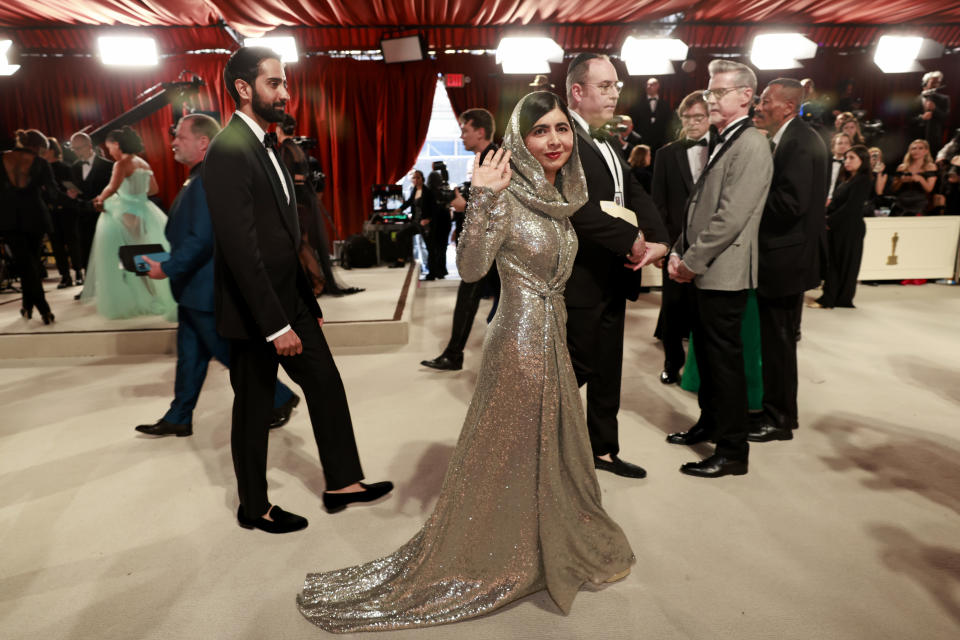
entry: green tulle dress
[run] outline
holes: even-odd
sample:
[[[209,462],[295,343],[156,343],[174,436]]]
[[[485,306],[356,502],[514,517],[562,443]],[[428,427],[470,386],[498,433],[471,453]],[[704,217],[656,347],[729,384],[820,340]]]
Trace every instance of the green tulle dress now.
[[[748,398],[748,407],[750,411],[762,411],[763,391],[760,326],[757,301],[755,290],[750,290],[748,295],[748,299],[742,322],[741,337],[743,345],[744,366],[746,375]],[[700,384],[700,379],[695,355],[694,342],[691,336],[685,365],[683,369],[681,380],[681,388],[688,391],[697,392]]]
[[[177,315],[177,306],[171,292],[168,279],[155,280],[123,270],[119,258],[119,246],[135,244],[161,244],[169,252],[169,245],[164,233],[167,216],[147,198],[152,171],[145,168],[138,168],[122,182],[116,193],[104,201],[104,209],[98,219],[87,270],[81,301],[95,304],[98,313],[106,318],[119,319],[143,315],[159,315],[175,322]]]

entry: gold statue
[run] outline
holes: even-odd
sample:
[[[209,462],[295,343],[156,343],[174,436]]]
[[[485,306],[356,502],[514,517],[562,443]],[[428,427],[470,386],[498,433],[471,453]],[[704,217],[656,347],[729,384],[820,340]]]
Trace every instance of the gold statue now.
[[[892,246],[891,255],[888,256],[886,264],[889,266],[896,265],[898,264],[898,258],[896,255],[896,248],[898,243],[899,237],[896,231],[891,238],[891,242]]]

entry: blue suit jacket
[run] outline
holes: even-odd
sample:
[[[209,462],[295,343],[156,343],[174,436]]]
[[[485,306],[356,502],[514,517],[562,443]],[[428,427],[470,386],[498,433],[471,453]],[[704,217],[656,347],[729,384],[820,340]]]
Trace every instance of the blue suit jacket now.
[[[202,311],[214,313],[214,269],[213,265],[214,239],[210,214],[200,172],[192,170],[190,180],[177,196],[170,210],[165,234],[171,245],[171,258],[162,264],[162,269],[169,278],[173,295],[180,305]]]

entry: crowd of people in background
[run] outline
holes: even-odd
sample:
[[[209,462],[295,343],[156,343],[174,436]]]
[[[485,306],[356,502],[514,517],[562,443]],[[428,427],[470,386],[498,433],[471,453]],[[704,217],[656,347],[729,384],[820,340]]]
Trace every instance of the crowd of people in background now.
[[[122,214],[115,215],[117,225],[106,225],[104,211],[126,175],[117,178],[114,162],[137,165],[146,176],[150,166],[142,159],[142,145],[130,143],[129,151],[110,152],[111,141],[98,147],[86,133],[75,133],[65,145],[35,129],[17,131],[15,148],[4,153],[3,200],[0,211],[4,276],[19,278],[25,294],[21,314],[30,320],[35,309],[46,324],[55,321],[43,292],[42,281],[47,277],[44,255],[52,256],[59,278],[58,289],[86,286],[75,298],[95,302],[102,315],[113,318],[148,313],[169,314],[169,299],[140,282],[149,299],[137,305],[111,308],[106,294],[96,298],[96,284],[87,277],[99,224],[102,235],[113,237],[106,259],[116,241],[128,242],[143,234],[124,224]],[[838,303],[830,292],[813,306],[853,305],[851,297],[841,292],[854,283],[862,249],[862,218],[872,216],[912,216],[960,213],[960,130],[948,139],[951,103],[943,88],[943,73],[933,70],[923,76],[922,87],[903,130],[884,133],[878,120],[869,120],[852,81],[845,84],[833,100],[820,95],[812,78],[802,80],[803,96],[798,115],[824,139],[831,156],[827,206],[830,220],[847,219],[852,203],[834,201],[835,190],[843,183],[840,196],[859,200],[864,179],[871,185],[857,223],[841,230],[828,223],[829,243],[822,253],[837,267],[830,289],[839,292]],[[621,112],[604,128],[636,180],[650,193],[657,151],[685,133],[676,109],[662,97],[659,79],[645,79],[643,96],[633,104],[619,105]],[[425,280],[446,277],[447,245],[459,232],[466,202],[459,189],[446,193],[442,166],[426,177],[415,171],[414,186],[404,204],[412,219],[401,239],[422,258]],[[276,128],[283,161],[294,179],[303,238],[300,256],[316,293],[343,294],[357,292],[337,282],[332,269],[322,203],[312,182],[307,157],[294,138],[296,123],[290,115]],[[465,147],[480,152],[490,143],[483,136],[486,129],[470,113],[461,123]],[[405,249],[392,266],[404,266],[413,254]],[[906,148],[892,148],[898,140],[910,140]],[[153,214],[144,219],[155,221],[162,231],[162,220]],[[849,233],[860,236],[860,241],[842,240]],[[483,287],[485,298],[493,295],[488,285]],[[856,176],[856,190],[846,183]],[[114,146],[121,132],[112,132]],[[112,177],[121,180],[111,187]]]

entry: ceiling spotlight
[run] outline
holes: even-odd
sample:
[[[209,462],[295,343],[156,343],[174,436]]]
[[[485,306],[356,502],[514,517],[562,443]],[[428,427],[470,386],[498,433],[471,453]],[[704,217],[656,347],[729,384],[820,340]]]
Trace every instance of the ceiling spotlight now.
[[[281,62],[286,63],[293,63],[298,61],[298,52],[295,39],[291,36],[267,36],[255,38],[244,38],[244,46],[259,46],[266,47],[281,55]]]
[[[156,66],[158,62],[158,54],[155,39],[148,37],[118,36],[100,36],[98,42],[101,59],[104,65],[133,67],[142,66]]]
[[[817,44],[798,33],[772,33],[759,35],[754,38],[750,55],[751,61],[758,69],[765,70],[798,68],[802,66],[799,60],[814,58],[817,51]]]
[[[502,37],[496,52],[496,62],[501,64],[503,73],[510,74],[527,74],[550,73],[549,62],[562,62],[564,51],[555,41],[546,37]]]
[[[675,73],[674,66],[671,61],[676,60],[683,60],[687,57],[688,47],[682,40],[671,38],[652,38],[628,36],[624,42],[621,52],[621,59],[625,62],[629,75],[667,75]]]
[[[10,65],[7,57],[9,49],[12,47],[12,40],[6,39],[8,40],[0,40],[0,76],[8,76],[13,75],[16,71],[20,69],[20,65]]]
[[[874,56],[874,63],[885,73],[899,73],[921,71],[922,67],[918,64],[917,60],[942,56],[943,46],[935,41],[918,36],[896,36],[884,35],[879,39]]]

